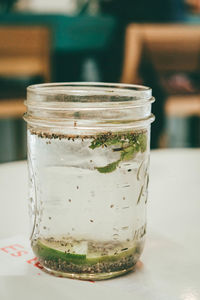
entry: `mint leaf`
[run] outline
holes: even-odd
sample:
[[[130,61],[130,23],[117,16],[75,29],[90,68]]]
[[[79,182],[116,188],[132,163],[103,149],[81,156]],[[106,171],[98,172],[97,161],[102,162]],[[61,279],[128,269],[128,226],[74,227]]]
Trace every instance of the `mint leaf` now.
[[[103,143],[98,140],[93,140],[95,141],[92,141],[91,145],[88,147],[93,150],[94,149],[99,147],[103,145]]]
[[[120,162],[120,160],[117,161],[112,163],[111,163],[106,166],[102,167],[96,167],[97,170],[101,173],[110,173],[114,171],[114,169],[115,171],[117,167]]]
[[[140,134],[138,137],[137,142],[140,147],[140,149],[142,153],[146,151],[147,145],[147,135],[145,134]]]
[[[121,160],[126,161],[131,160],[133,158],[136,151],[135,152],[135,147],[133,146],[132,146],[125,148],[121,153]]]
[[[111,163],[106,166],[102,167],[96,167],[97,170],[101,173],[110,173],[114,171],[117,167],[121,161],[128,161],[133,159],[136,153],[140,152],[141,151],[142,153],[146,151],[147,147],[147,137],[148,139],[147,133],[143,131],[144,132],[135,132],[119,133],[115,133],[115,134],[110,132],[103,134],[99,135],[92,141],[90,146],[88,147],[93,150],[96,148],[110,146],[114,145],[118,147],[112,148],[111,148],[114,152],[118,151],[120,154],[120,158],[118,161]]]

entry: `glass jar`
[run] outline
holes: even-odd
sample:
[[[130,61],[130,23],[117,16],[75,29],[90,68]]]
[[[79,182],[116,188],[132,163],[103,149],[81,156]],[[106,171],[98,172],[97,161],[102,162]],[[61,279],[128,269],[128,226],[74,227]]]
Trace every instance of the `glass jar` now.
[[[133,269],[140,256],[143,249],[146,230],[146,211],[149,165],[150,123],[155,119],[151,112],[151,105],[154,100],[150,88],[135,85],[94,83],[58,83],[35,85],[28,87],[27,112],[24,117],[28,124],[28,156],[29,178],[29,203],[31,222],[31,243],[34,252],[45,269],[55,275],[81,279],[92,279],[96,280],[105,279],[123,274]]]

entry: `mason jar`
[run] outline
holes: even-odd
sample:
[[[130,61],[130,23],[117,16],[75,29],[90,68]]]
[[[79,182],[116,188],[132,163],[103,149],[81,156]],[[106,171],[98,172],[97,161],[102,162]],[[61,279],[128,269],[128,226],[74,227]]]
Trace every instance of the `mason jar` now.
[[[124,274],[133,269],[139,258],[143,249],[146,232],[146,213],[149,172],[150,137],[150,125],[154,118],[151,112],[151,105],[154,99],[150,88],[136,85],[93,83],[53,83],[35,85],[28,87],[26,104],[27,112],[24,117],[27,122],[28,138],[29,196],[29,208],[31,224],[31,245],[42,266],[49,272],[55,275],[79,279],[94,280],[106,279]]]

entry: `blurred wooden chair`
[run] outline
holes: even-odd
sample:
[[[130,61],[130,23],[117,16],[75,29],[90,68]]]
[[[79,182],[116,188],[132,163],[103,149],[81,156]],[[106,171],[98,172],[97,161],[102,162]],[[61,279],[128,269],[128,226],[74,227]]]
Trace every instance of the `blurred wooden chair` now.
[[[158,74],[163,74],[171,72],[200,72],[200,26],[173,24],[130,24],[126,31],[126,35],[124,61],[121,82],[126,83],[137,83],[139,80],[139,68],[142,57],[142,54],[144,47],[148,53],[148,56]],[[189,95],[185,94],[186,95],[171,95],[167,100],[165,106],[165,111],[168,116],[179,116],[183,117],[196,116],[200,116],[200,94]]]
[[[5,77],[28,77],[41,76],[44,80],[46,82],[50,81],[50,36],[49,30],[45,27],[33,26],[0,26],[0,76]],[[5,118],[18,118],[22,116],[25,111],[25,107],[23,104],[24,99],[8,100],[4,99],[0,101],[0,119]]]

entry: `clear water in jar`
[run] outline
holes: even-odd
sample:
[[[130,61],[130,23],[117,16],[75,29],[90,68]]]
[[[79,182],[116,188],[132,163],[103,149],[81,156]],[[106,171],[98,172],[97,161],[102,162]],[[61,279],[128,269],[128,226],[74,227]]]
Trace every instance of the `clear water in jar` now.
[[[45,268],[55,274],[61,274],[65,276],[86,279],[92,278],[101,279],[115,276],[132,269],[139,258],[143,247],[144,238],[146,231],[146,211],[148,176],[149,155],[148,142],[148,133],[144,131],[115,134],[107,133],[95,136],[78,136],[74,137],[33,131],[28,131],[29,146],[30,198],[30,212],[32,220],[32,248]]]

